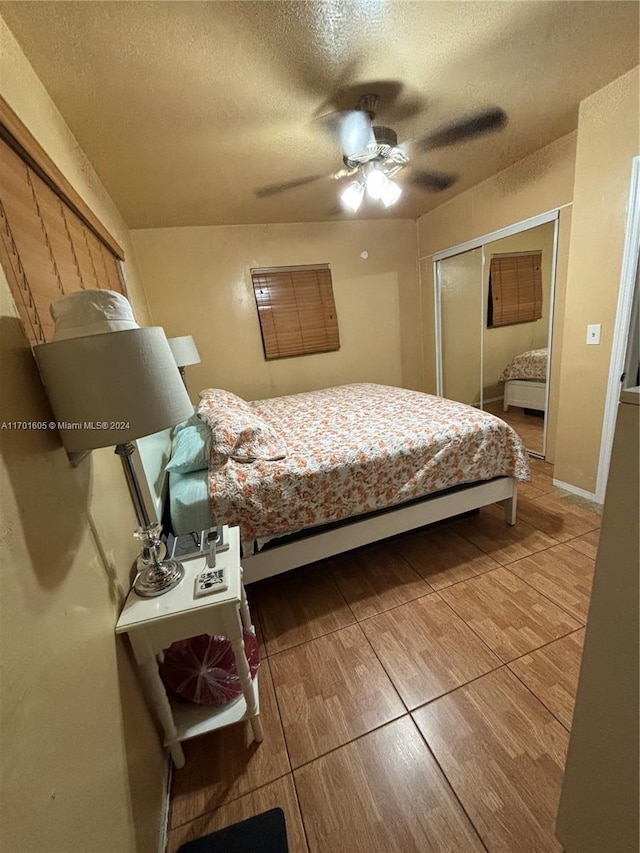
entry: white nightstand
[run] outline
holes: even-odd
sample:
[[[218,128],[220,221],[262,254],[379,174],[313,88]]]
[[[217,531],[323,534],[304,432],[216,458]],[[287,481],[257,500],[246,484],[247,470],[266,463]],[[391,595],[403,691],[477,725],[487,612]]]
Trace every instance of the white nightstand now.
[[[205,566],[205,557],[183,562],[186,573],[181,583],[169,592],[154,598],[142,598],[130,591],[115,629],[117,634],[128,634],[149,705],[157,714],[164,730],[165,740],[177,769],[183,767],[186,760],[179,742],[249,718],[256,742],[263,741],[263,732],[259,716],[258,675],[252,681],[244,647],[243,628],[253,631],[242,578],[242,570],[240,565],[238,528],[228,528],[229,549],[217,554],[217,567],[225,566],[228,590],[194,599],[195,578]],[[216,706],[176,702],[168,696],[158,670],[157,655],[176,641],[202,634],[220,634],[230,638],[242,687],[242,696],[228,704]]]

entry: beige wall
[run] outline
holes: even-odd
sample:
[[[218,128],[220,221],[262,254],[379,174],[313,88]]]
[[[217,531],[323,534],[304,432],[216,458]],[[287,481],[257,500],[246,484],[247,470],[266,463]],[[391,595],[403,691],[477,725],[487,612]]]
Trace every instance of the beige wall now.
[[[580,106],[576,158],[573,217],[571,233],[559,397],[556,478],[590,492],[595,492],[606,393],[623,252],[632,160],[639,152],[639,97],[638,72],[637,68],[583,101]],[[586,346],[586,325],[592,323],[602,323],[601,345]]]
[[[155,322],[165,327],[168,335],[192,334],[202,357],[202,364],[188,368],[188,383],[193,398],[204,387],[224,387],[248,399],[264,398],[350,382],[368,381],[417,388],[422,386],[422,365],[420,307],[416,265],[415,225],[414,221],[370,221],[134,230],[132,238]],[[336,352],[265,362],[250,274],[251,267],[306,264],[330,262],[342,347]],[[366,250],[368,259],[359,257]]]
[[[165,760],[143,701],[125,644],[112,633],[136,548],[132,535],[135,519],[118,458],[109,450],[96,451],[76,469],[71,468],[55,432],[0,430],[2,478],[0,525],[2,685],[0,691],[2,722],[1,760],[3,808],[0,847],[10,853],[97,851],[101,853],[138,853],[158,850]],[[0,78],[2,94],[125,250],[130,294],[140,322],[148,321],[148,308],[135,266],[126,227],[29,64],[0,17]],[[22,333],[4,275],[0,268],[0,422],[50,420],[50,411],[30,350]]]
[[[463,193],[418,219],[419,255],[423,257],[503,228],[572,201],[576,132],[563,137]]]
[[[508,226],[568,203],[572,201],[576,135],[572,133],[560,139],[458,196],[418,219],[419,263],[422,299],[422,311],[424,334],[424,390],[436,392],[433,281],[433,254]],[[570,218],[563,210],[560,216],[555,308],[561,312],[566,284],[565,272]],[[549,413],[547,459],[553,461],[556,411],[551,405]],[[550,392],[554,401],[557,397],[557,375],[552,361],[552,370]],[[553,359],[558,360],[556,345],[560,338],[554,321]]]

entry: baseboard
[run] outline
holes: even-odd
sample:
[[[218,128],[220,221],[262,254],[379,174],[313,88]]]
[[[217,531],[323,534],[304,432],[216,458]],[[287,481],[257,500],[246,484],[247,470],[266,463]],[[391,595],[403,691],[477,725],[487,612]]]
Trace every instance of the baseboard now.
[[[168,842],[169,817],[170,813],[170,794],[173,766],[170,755],[167,754],[166,769],[165,774],[163,794],[163,800],[161,808],[161,819],[159,847],[159,853],[165,853]]]
[[[599,504],[604,503],[598,499],[596,493],[585,490],[568,483],[553,479],[553,485],[556,487],[586,499],[594,503]]]
[[[497,396],[495,397],[487,398],[483,398],[483,404],[491,403],[501,401],[503,401],[504,397],[502,396]]]

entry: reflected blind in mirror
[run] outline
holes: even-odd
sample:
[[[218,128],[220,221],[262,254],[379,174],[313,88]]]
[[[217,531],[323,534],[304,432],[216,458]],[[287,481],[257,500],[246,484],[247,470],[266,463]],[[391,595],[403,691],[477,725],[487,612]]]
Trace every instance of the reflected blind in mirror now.
[[[487,324],[490,328],[535,321],[542,317],[542,277],[541,270],[542,252],[532,252],[491,256]]]

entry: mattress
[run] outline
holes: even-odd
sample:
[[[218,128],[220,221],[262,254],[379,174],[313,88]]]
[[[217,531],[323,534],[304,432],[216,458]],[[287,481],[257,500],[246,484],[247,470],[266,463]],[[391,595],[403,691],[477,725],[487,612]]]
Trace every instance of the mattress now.
[[[209,500],[212,513],[220,522],[240,526],[244,554],[251,554],[254,542],[260,547],[272,538],[390,507],[456,486],[507,476],[529,480],[529,460],[519,437],[505,422],[490,414],[454,401],[399,388],[369,384],[355,384],[250,403],[258,417],[280,435],[287,452],[284,459],[243,462],[228,457],[224,463],[212,465],[209,472]],[[212,459],[217,457],[213,440]]]
[[[172,530],[175,535],[180,535],[209,528],[212,524],[211,514],[208,497],[208,470],[203,470],[185,474],[169,473],[169,499]]]
[[[511,360],[505,368],[501,376],[499,381],[505,381],[517,379],[541,381],[546,381],[547,376],[548,348],[538,349],[539,350],[527,351],[520,354]]]

